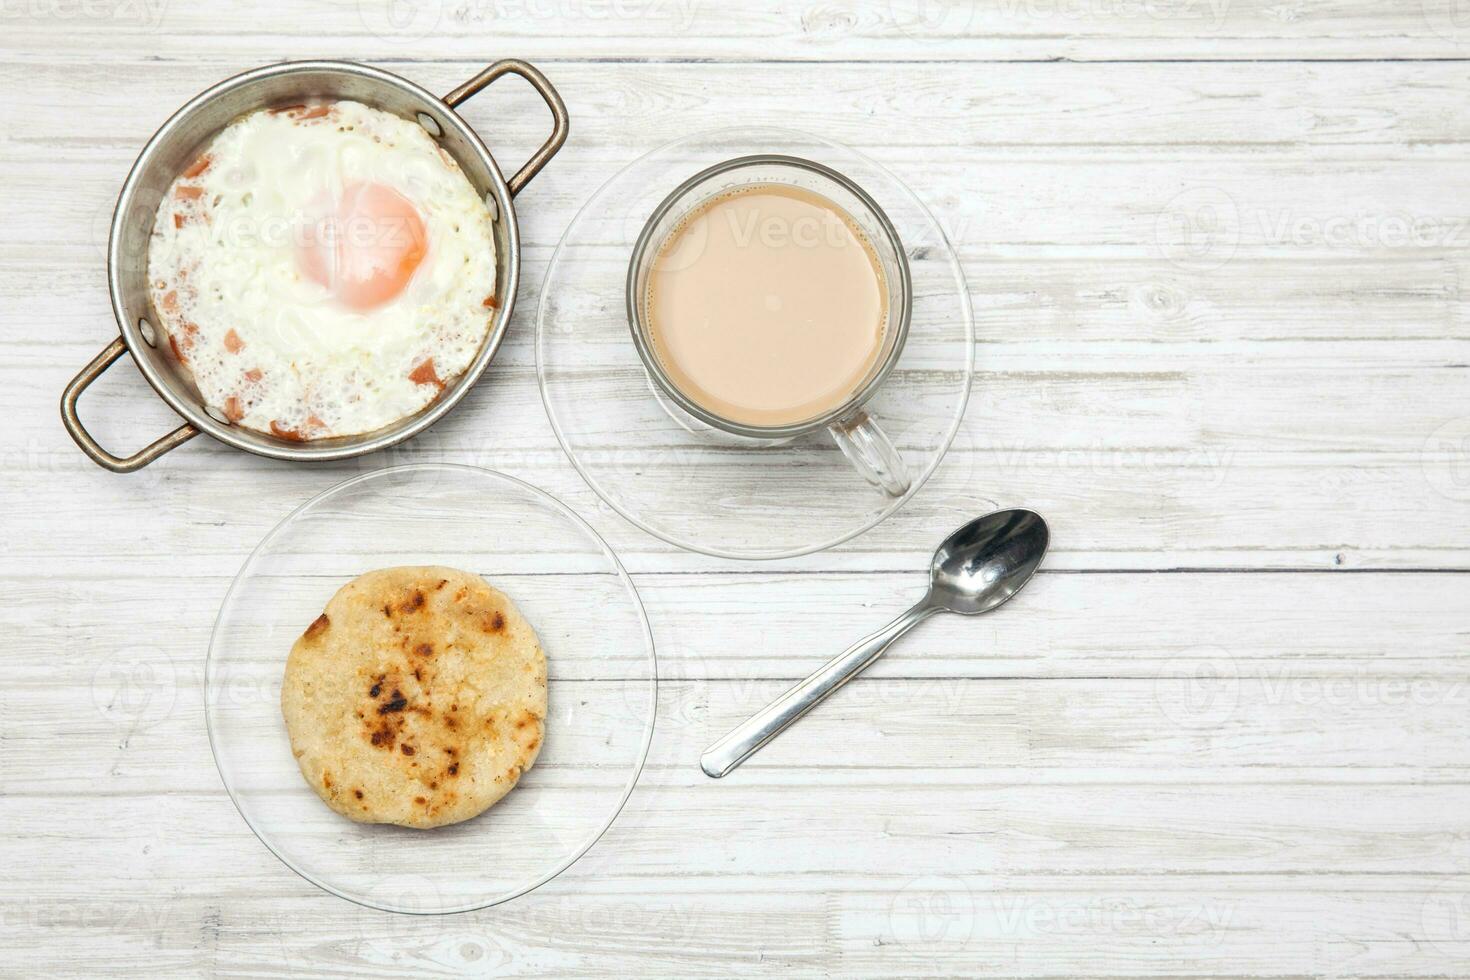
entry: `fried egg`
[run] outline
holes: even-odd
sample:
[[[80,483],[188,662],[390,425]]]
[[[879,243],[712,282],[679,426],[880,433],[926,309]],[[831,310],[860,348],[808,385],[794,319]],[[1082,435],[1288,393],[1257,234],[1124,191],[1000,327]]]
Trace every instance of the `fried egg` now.
[[[171,185],[159,206],[149,246],[149,285],[154,308],[170,347],[218,418],[285,439],[306,440],[370,432],[423,409],[471,364],[487,334],[495,311],[496,256],[491,211],[456,163],[418,124],[357,102],[339,102],[253,112],[227,126]]]

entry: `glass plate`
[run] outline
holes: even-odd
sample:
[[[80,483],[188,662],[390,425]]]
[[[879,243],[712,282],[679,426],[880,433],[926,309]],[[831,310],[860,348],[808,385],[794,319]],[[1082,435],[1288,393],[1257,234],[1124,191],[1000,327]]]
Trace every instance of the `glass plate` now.
[[[808,554],[850,539],[884,520],[917,493],[944,456],[963,416],[973,371],[974,333],[969,297],[957,257],[939,225],[912,192],[881,166],[856,151],[815,136],[785,129],[743,128],[702,133],[670,143],[633,162],[605,183],[578,213],[554,252],[544,283],[537,322],[537,365],[542,397],[559,442],[588,484],[615,510],[641,528],[679,547],[719,557],[765,559]],[[844,173],[875,199],[898,231],[911,269],[914,290],[910,333],[897,367],[868,405],[903,457],[913,484],[903,497],[889,497],[865,483],[825,432],[778,445],[731,445],[723,435],[682,423],[654,390],[635,349],[626,315],[625,282],[633,246],[646,221],[666,195],[685,179],[717,162],[757,153],[781,153],[813,160]]]
[[[655,714],[656,664],[652,638],[637,591],[613,552],[578,515],[539,489],[497,472],[449,464],[421,464],[374,471],[331,488],[303,505],[268,534],[241,568],[219,612],[205,669],[209,739],[226,788],[250,828],[277,857],[308,880],[345,899],[392,912],[442,913],[484,908],[523,894],[568,868],[607,830],[633,789],[649,747]],[[292,755],[280,708],[281,680],[289,648],[343,584],[370,569],[408,564],[441,564],[477,573],[509,595],[538,633],[548,665],[548,714],[540,756],[515,789],[484,814],[462,823],[427,831],[352,822],[329,809],[305,782]]]

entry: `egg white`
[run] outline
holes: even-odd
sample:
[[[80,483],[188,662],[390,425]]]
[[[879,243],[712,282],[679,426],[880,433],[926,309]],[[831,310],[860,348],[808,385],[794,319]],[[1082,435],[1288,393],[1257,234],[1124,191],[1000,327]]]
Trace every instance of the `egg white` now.
[[[149,287],[159,320],[208,404],[240,425],[293,438],[321,438],[370,432],[420,410],[438,395],[443,385],[426,380],[422,366],[432,358],[432,377],[446,383],[467,369],[483,342],[494,314],[496,263],[493,223],[489,208],[451,157],[418,124],[359,103],[343,100],[309,113],[259,110],[230,124],[202,151],[209,165],[197,176],[180,175],[159,205],[149,249]],[[428,250],[400,295],[364,313],[349,309],[298,268],[297,250],[321,200],[336,201],[345,186],[361,181],[391,187],[414,205],[424,223]],[[343,230],[348,236],[402,233],[363,225]]]

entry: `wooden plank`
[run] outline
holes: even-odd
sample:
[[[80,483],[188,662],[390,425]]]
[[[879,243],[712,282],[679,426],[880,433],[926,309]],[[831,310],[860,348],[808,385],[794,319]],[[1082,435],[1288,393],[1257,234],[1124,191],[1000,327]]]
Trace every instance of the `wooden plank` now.
[[[916,570],[924,568],[942,535],[968,518],[1004,506],[1030,505],[1050,518],[1055,536],[1047,567],[1061,570],[1232,568],[1358,569],[1363,568],[1466,568],[1470,562],[1462,531],[1470,515],[1454,495],[1463,460],[1453,442],[1450,449],[1425,458],[1415,454],[1324,453],[1295,459],[1270,453],[1235,453],[1224,467],[1208,457],[1161,453],[1028,453],[1013,457],[960,450],[944,463],[919,498],[873,530],[834,550],[790,561],[784,567],[813,571]],[[446,422],[441,442],[425,438],[385,457],[302,468],[257,459],[197,441],[137,477],[122,480],[85,462],[58,430],[28,458],[48,481],[47,510],[18,509],[5,524],[0,540],[49,574],[76,575],[96,568],[98,560],[122,562],[130,575],[232,575],[250,549],[298,503],[342,480],[390,462],[445,460],[504,469],[559,497],[600,529],[633,572],[709,570],[720,562],[674,548],[628,524],[598,501],[558,450],[504,451],[475,434],[476,413],[464,410]],[[731,476],[714,466],[689,472],[673,491],[687,496],[686,514],[728,486]],[[847,488],[845,476],[818,493]],[[625,467],[640,473],[645,463],[630,458]],[[1292,511],[1278,510],[1276,500],[1292,500]],[[28,470],[4,478],[14,486]],[[816,508],[802,519],[822,519]]]
[[[1391,360],[1369,350],[1321,347],[1317,362],[1276,348],[1263,357],[1177,350],[1166,356],[1116,355],[1041,345],[1029,350],[1014,343],[987,353],[974,381],[976,404],[970,417],[985,421],[961,448],[999,458],[1004,466],[1029,453],[1080,453],[1125,464],[1129,454],[1150,453],[1225,467],[1237,453],[1271,453],[1305,465],[1312,454],[1353,452],[1417,455],[1435,430],[1456,417],[1445,409],[1470,394],[1470,373],[1409,345],[1392,348]],[[615,452],[649,460],[676,444],[661,434],[671,426],[658,403],[648,396],[640,371],[592,364],[586,370],[559,374],[566,398],[617,402],[604,423],[592,419],[577,429],[583,451]],[[918,350],[900,362],[902,383],[911,400],[877,399],[878,416],[891,423],[899,449],[925,453],[931,417],[940,425],[954,405],[952,374],[928,367]],[[508,453],[544,448],[548,432],[533,368],[511,367],[509,354],[484,385],[495,387],[495,447]],[[120,378],[86,401],[95,417],[125,419],[141,414],[152,391],[119,371]],[[59,391],[80,360],[63,365],[0,369],[0,381],[33,403]],[[15,435],[18,443],[45,441],[55,421],[32,416]]]
[[[809,773],[815,751],[834,774],[880,770],[897,783],[911,766],[954,771],[985,782],[1076,778],[1071,774],[1096,767],[1124,785],[1142,779],[1211,779],[1220,771],[1280,770],[1288,780],[1307,762],[1313,782],[1358,781],[1349,770],[1400,770],[1403,774],[1444,773],[1463,781],[1467,735],[1461,723],[1470,693],[1465,673],[1300,672],[1237,660],[1217,650],[1166,664],[1152,677],[1136,679],[888,678],[884,671],[857,684],[768,746],[730,782],[761,782],[768,772]],[[216,787],[203,738],[180,740],[179,733],[205,731],[199,664],[175,663],[160,651],[142,644],[120,648],[69,686],[27,684],[11,712],[22,725],[13,736],[12,792],[89,794],[105,783],[112,793]],[[666,678],[660,686],[660,717],[650,765],[698,782],[698,752],[789,687],[785,680],[686,681]],[[274,686],[267,682],[222,694],[233,730],[255,732],[263,746],[279,743]],[[589,718],[638,723],[630,704],[585,691],[585,682],[557,682],[577,701],[593,698]],[[572,756],[547,776],[559,788],[587,783]],[[49,744],[75,745],[71,764],[62,770],[49,764]],[[295,786],[273,769],[261,777],[274,791]],[[567,738],[586,740],[588,726],[569,721]],[[81,708],[56,718],[56,703]]]
[[[1466,859],[1455,851],[1453,812],[1466,804],[1467,785],[1419,787],[1373,785],[1190,784],[930,785],[922,778],[889,778],[887,785],[840,785],[819,778],[812,793],[771,821],[750,822],[772,793],[791,794],[793,786],[752,778],[674,788],[655,775],[642,806],[635,803],[569,878],[585,886],[605,875],[684,885],[697,894],[715,891],[725,875],[748,887],[766,880],[807,892],[840,892],[879,880],[944,874],[1037,878],[1057,886],[1072,878],[1153,878],[1161,884],[1247,874],[1320,886],[1335,876],[1452,878],[1465,873]],[[167,795],[60,796],[30,793],[15,800],[14,813],[35,822],[49,815],[64,826],[79,826],[104,798],[116,818],[57,855],[52,834],[14,845],[17,860],[51,860],[55,881],[37,884],[33,896],[54,900],[73,891],[70,883],[95,867],[96,894],[113,896],[153,870],[160,883],[198,895],[204,883],[186,884],[194,870],[208,867],[212,888],[246,892],[256,880],[270,892],[303,894],[310,884],[296,881],[253,836],[223,793],[177,792]],[[464,862],[480,861],[505,849],[461,831]],[[456,869],[426,862],[418,871],[435,892],[446,888]],[[378,858],[379,875],[388,876],[391,858]],[[703,829],[696,842],[689,839],[691,822]],[[323,808],[324,824],[343,821]],[[381,833],[365,848],[384,848]],[[483,868],[463,875],[470,880],[490,872]]]
[[[830,972],[856,976],[919,970],[957,975],[1178,975],[1181,957],[1217,976],[1282,976],[1342,973],[1358,976],[1455,976],[1466,964],[1452,904],[1462,898],[1461,881],[1420,874],[1024,874],[993,867],[986,846],[957,841],[942,865],[936,856],[818,877],[807,868],[755,876],[743,870],[649,876],[636,871],[642,856],[624,834],[609,837],[579,866],[531,896],[486,913],[417,920],[364,911],[318,893],[275,863],[252,838],[237,856],[228,833],[217,839],[214,828],[235,817],[226,804],[179,797],[173,814],[153,804],[138,813],[157,828],[157,834],[93,838],[71,849],[69,862],[92,854],[85,897],[44,880],[3,900],[9,947],[35,969],[135,964],[137,940],[148,942],[150,969],[159,972],[245,971],[267,975],[328,970],[366,976],[388,975],[406,968],[458,972],[494,966],[497,972],[605,975],[610,963],[657,973]],[[681,832],[675,848],[696,860],[739,844]],[[139,879],[160,890],[158,900],[139,900]],[[1254,846],[1269,849],[1274,838],[1257,834]],[[249,893],[237,893],[236,879],[249,879]],[[819,854],[845,849],[834,839]],[[65,941],[27,942],[39,934]]]
[[[912,183],[940,216],[951,238],[973,247],[1128,244],[1156,251],[1199,207],[1223,203],[1233,246],[1343,256],[1368,249],[1393,254],[1420,247],[1463,248],[1467,234],[1452,197],[1433,192],[1463,180],[1457,157],[1467,129],[1465,112],[1443,107],[1465,80],[1463,65],[1419,65],[1019,66],[922,69],[913,77],[892,67],[853,66],[840,74],[832,110],[807,125],[872,153]],[[747,124],[789,122],[790,92],[803,85],[799,67],[783,66],[754,84],[736,83],[729,70],[696,66],[568,66],[559,80],[572,108],[576,135],[519,208],[528,243],[553,242],[591,192],[618,167],[669,139],[726,122],[738,111]],[[33,229],[26,218],[4,231],[31,246],[69,233],[105,239],[107,210],[128,165],[161,119],[200,87],[198,70],[145,64],[85,83],[98,88],[90,135],[78,137],[74,111],[21,115],[18,107],[3,108],[17,193],[49,191],[61,164],[71,191]],[[544,110],[519,88],[469,104],[463,112],[508,164],[533,147],[546,126]],[[429,84],[446,89],[471,69],[411,66]],[[626,106],[647,91],[666,92],[669,105],[630,114]],[[1335,158],[1354,164],[1338,177],[1321,169]],[[969,99],[930,94],[964,92],[967,81],[986,94]],[[77,83],[73,68],[47,80],[53,87]],[[1155,94],[1163,107],[1139,114],[1132,107]],[[14,84],[30,84],[29,68],[11,68]],[[890,120],[900,113],[906,124],[896,134]],[[1207,172],[1192,164],[1201,157],[1213,161]],[[1079,178],[1078,164],[1099,168]]]
[[[1253,877],[1158,879],[1080,876],[1065,882],[983,875],[879,877],[838,883],[829,895],[807,890],[799,876],[770,891],[734,880],[669,882],[610,877],[595,882],[558,880],[534,895],[488,912],[443,918],[395,917],[336,904],[291,882],[230,901],[185,892],[142,906],[129,891],[103,891],[88,899],[9,898],[6,917],[65,940],[22,949],[39,971],[74,973],[77,961],[109,973],[135,966],[139,939],[147,944],[151,974],[289,976],[306,972],[365,977],[493,972],[499,975],[605,976],[614,971],[688,976],[795,975],[1082,976],[1179,976],[1184,961],[1191,976],[1239,977],[1328,975],[1416,977],[1459,975],[1466,965],[1452,922],[1422,892],[1434,884],[1422,878],[1355,876],[1302,880]],[[1435,929],[1433,942],[1423,938],[1426,918]]]
[[[744,60],[978,60],[1414,58],[1460,57],[1470,35],[1450,0],[1402,0],[1366,5],[1336,0],[1286,12],[1269,0],[1164,0],[1148,3],[1015,0],[986,5],[900,0],[869,4],[809,1],[731,5],[688,0],[567,0],[557,3],[481,0],[463,5],[436,0],[413,4],[345,0],[316,4],[276,18],[248,8],[183,8],[153,0],[121,0],[77,5],[14,0],[5,7],[8,56],[18,61],[45,61],[58,56],[109,61],[146,58],[185,59],[258,51],[261,58],[321,57],[328,38],[332,55],[369,60],[406,56],[481,57],[511,54],[538,58]]]
[[[1470,670],[1462,634],[1464,573],[1058,574],[1043,569],[1040,578],[1000,614],[974,619],[943,616],[925,623],[873,667],[869,676],[920,681],[965,678],[1144,680],[1185,676],[1230,664],[1222,674],[1268,686],[1358,675],[1382,683],[1453,677]],[[636,582],[655,635],[660,675],[668,681],[742,683],[795,680],[846,643],[911,603],[924,584],[920,568],[900,572],[803,574],[761,565],[693,574],[644,574]],[[148,576],[151,593],[167,597],[172,629],[157,629],[157,606],[138,602],[139,582],[96,570],[73,575],[0,579],[7,600],[0,608],[0,627],[55,652],[53,657],[28,659],[14,665],[12,677],[39,705],[47,697],[68,702],[91,683],[112,649],[98,649],[93,637],[134,637],[145,665],[197,692],[216,613],[231,581],[226,577]],[[309,595],[328,595],[345,579],[325,575],[302,584]],[[810,600],[818,587],[824,601]]]
[[[984,768],[961,773],[912,767],[899,774],[874,766],[847,774],[816,765],[748,768],[716,784],[691,765],[673,771],[655,770],[611,831],[592,868],[649,879],[716,878],[727,872],[751,881],[821,875],[836,879],[958,872],[1018,875],[1281,875],[1384,874],[1463,875],[1468,860],[1456,845],[1456,815],[1470,792],[1464,776],[1421,785],[1390,777],[1335,781],[1316,770],[1288,769],[1280,780],[1243,773],[1238,780],[1214,780],[1209,773],[1156,782],[1119,769],[1106,781],[1088,777],[1086,770],[1039,770],[1035,776]],[[101,804],[117,818],[78,837],[79,847],[53,858],[56,881],[37,885],[37,894],[63,894],[83,869],[114,851],[113,865],[97,872],[99,889],[116,890],[154,865],[161,876],[180,878],[197,865],[210,865],[218,886],[242,890],[277,861],[253,836],[219,786],[165,790],[129,775],[130,765],[117,775],[98,777],[109,792],[76,793],[40,786],[14,794],[11,810],[33,822],[52,814],[60,827],[77,826]],[[552,789],[517,789],[521,799],[537,791],[542,819],[573,820],[572,808],[607,798],[559,783]],[[15,857],[33,862],[54,848],[53,834],[11,844]],[[324,847],[349,827],[311,797],[309,807],[320,808]],[[752,824],[751,816],[778,795],[786,800],[778,817]],[[499,845],[457,833],[475,856],[495,854]],[[705,830],[697,846],[680,851],[692,821]],[[249,857],[237,867],[225,867],[211,852]],[[453,874],[451,865],[424,865],[424,873]],[[165,853],[146,844],[169,843]],[[482,868],[466,878],[495,873]],[[151,751],[141,740],[134,753]],[[600,821],[606,810],[585,814]],[[804,780],[811,792],[795,792]],[[310,793],[300,785],[282,789]]]
[[[855,61],[820,66],[822,113],[801,119],[799,127],[884,155],[914,146],[949,155],[960,149],[1027,159],[1074,156],[1089,147],[1108,146],[1116,154],[1145,154],[1166,148],[1175,155],[1294,154],[1313,146],[1364,156],[1374,148],[1393,147],[1402,162],[1454,153],[1465,144],[1470,113],[1457,98],[1468,69],[1462,61],[1351,63],[1258,62],[1249,64],[1142,62],[1119,64],[892,64]],[[569,106],[573,128],[566,158],[593,153],[624,161],[679,136],[732,124],[793,124],[788,112],[794,93],[811,89],[814,67],[794,64],[741,65],[565,61],[546,63],[546,71]],[[0,84],[26,86],[27,99],[0,106],[8,131],[0,150],[9,162],[129,161],[167,115],[208,85],[256,64],[246,56],[127,61],[97,71],[90,56],[71,61],[54,55],[43,62],[0,62]],[[505,144],[529,149],[546,125],[541,99],[520,82],[500,82],[460,110],[508,165],[515,158]],[[479,70],[483,51],[472,57],[377,62],[436,92],[446,92]]]

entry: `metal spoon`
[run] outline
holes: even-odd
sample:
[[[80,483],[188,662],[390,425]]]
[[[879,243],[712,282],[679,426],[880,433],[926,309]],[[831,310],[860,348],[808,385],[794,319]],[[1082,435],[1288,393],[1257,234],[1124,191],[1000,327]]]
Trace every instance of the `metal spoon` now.
[[[943,611],[972,616],[994,610],[1021,590],[1037,569],[1049,544],[1049,530],[1044,520],[1032,511],[1016,509],[996,512],[970,521],[951,534],[936,551],[931,565],[929,590],[921,601],[886,626],[865,637],[708,748],[701,758],[701,768],[710,777],[722,777],[876,660],[894,640],[931,615]]]

